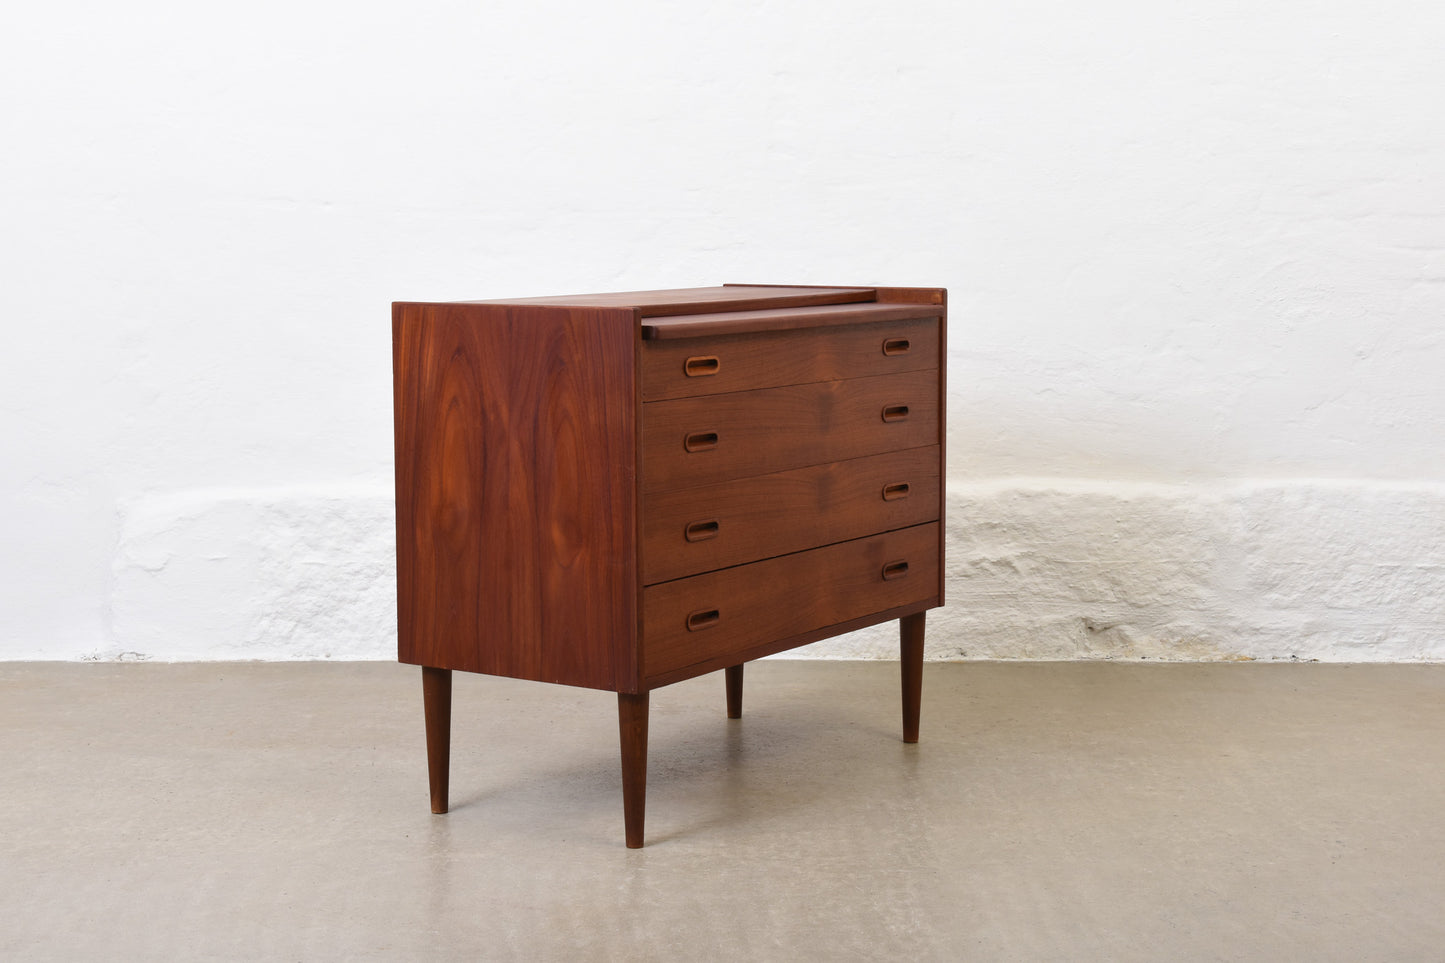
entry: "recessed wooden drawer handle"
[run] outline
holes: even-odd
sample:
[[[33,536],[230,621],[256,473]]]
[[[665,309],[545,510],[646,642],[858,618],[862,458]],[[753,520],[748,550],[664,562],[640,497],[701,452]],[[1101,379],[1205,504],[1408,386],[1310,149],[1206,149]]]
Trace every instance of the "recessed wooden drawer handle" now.
[[[883,341],[882,348],[883,354],[887,356],[894,356],[907,353],[911,347],[909,339],[905,338],[890,338]]]
[[[906,560],[898,560],[884,565],[881,572],[883,580],[891,580],[907,576],[909,565]]]
[[[905,498],[909,495],[910,487],[908,483],[897,483],[886,485],[882,490],[882,496],[883,500],[888,501],[897,500]]]
[[[720,368],[720,359],[715,356],[699,356],[686,358],[684,369],[685,375],[689,377],[698,377],[709,376],[717,374]]]
[[[891,405],[882,409],[882,420],[886,422],[895,422],[904,420],[908,417],[909,411],[909,406],[905,405]]]
[[[692,432],[684,437],[684,448],[690,452],[697,452],[717,448],[719,437],[716,431]]]
[[[695,521],[687,525],[685,529],[685,537],[688,542],[695,542],[715,538],[719,533],[720,526],[718,520],[714,519]]]
[[[712,627],[718,624],[720,620],[720,613],[718,609],[710,609],[694,612],[687,616],[686,625],[688,631],[698,631]]]

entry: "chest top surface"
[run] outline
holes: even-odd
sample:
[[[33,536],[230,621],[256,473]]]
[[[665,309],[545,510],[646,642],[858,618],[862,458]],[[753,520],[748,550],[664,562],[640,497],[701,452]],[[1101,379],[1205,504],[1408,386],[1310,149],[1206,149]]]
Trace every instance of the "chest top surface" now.
[[[738,284],[692,288],[554,296],[530,298],[459,302],[466,303],[504,305],[635,309],[640,317],[693,314],[733,310],[755,310],[786,307],[798,307],[872,301],[876,299],[876,289],[855,287],[794,287],[790,286]]]

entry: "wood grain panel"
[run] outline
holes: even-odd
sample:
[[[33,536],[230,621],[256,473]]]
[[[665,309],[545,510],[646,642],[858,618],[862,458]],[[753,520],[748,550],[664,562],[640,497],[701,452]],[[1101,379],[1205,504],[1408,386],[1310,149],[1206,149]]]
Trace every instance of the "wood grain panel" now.
[[[635,690],[635,318],[632,312],[528,307],[398,304],[393,319],[398,547],[399,657],[402,662],[616,690]]]
[[[645,583],[651,584],[939,519],[940,461],[937,445],[731,481],[711,486],[648,494],[643,499],[642,563]]]
[[[652,586],[643,592],[643,673],[650,677],[681,670],[696,663],[739,657],[753,646],[935,597],[939,570],[937,522]],[[906,575],[885,579],[882,575],[886,565],[907,562]]]
[[[937,319],[925,319],[721,336],[696,339],[645,342],[642,351],[642,389],[645,402],[928,369],[939,366]],[[702,372],[689,373],[689,361],[702,362],[717,359]]]
[[[938,370],[923,371],[647,403],[643,407],[643,489],[648,492],[705,485],[732,479],[939,443]],[[896,421],[884,421],[884,409],[907,407],[906,417]],[[715,443],[708,445],[705,435],[716,435]]]
[[[947,388],[947,290],[943,288],[894,288],[885,286],[875,288],[878,301],[899,302],[933,305],[940,309],[940,323],[938,329],[938,353],[943,362],[940,366],[939,391],[940,412],[946,410]],[[940,464],[947,464],[946,431],[940,434]],[[944,581],[943,566],[939,568],[939,589],[937,605],[944,605]],[[939,488],[940,518],[946,517],[946,490]],[[944,530],[940,527],[939,557],[944,558],[945,544]]]
[[[646,317],[740,310],[753,310],[872,301],[874,297],[872,289],[855,287],[805,288],[784,286],[752,285],[603,293],[487,301],[456,302],[467,304],[604,308],[625,308],[635,310],[638,317]]]
[[[642,337],[647,340],[661,340],[719,336],[780,330],[788,330],[936,317],[940,314],[933,306],[925,304],[869,302],[781,309],[740,311],[648,318],[642,324]]]
[[[649,690],[720,670],[730,665],[748,662],[825,639],[872,626],[900,619],[939,606],[939,599],[935,596],[917,600],[895,608],[874,611],[864,616],[790,636],[772,639],[749,647],[678,668],[648,675],[644,680],[644,684]]]

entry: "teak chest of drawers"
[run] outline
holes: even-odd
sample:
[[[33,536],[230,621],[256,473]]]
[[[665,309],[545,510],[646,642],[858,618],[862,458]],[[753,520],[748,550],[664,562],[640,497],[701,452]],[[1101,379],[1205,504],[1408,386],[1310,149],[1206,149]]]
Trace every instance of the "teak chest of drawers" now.
[[[615,691],[618,699],[627,846],[642,846],[649,690],[724,668],[728,716],[740,717],[744,662],[886,620],[900,619],[904,742],[917,741],[925,611],[942,603],[942,457],[946,306],[942,288],[736,286],[487,302],[396,303],[393,318],[400,661],[422,666],[432,810],[446,812],[452,669]]]

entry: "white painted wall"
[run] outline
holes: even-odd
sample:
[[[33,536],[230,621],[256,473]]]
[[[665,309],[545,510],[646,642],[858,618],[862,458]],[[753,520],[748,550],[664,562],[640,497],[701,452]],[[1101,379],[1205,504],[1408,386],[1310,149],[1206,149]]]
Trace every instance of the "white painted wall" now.
[[[5,349],[0,355],[0,658],[389,658],[393,641],[388,302],[398,299],[480,298],[744,281],[945,285],[950,288],[950,609],[933,617],[932,656],[1445,659],[1445,8],[1427,3],[779,3],[256,3],[233,8],[139,0],[130,4],[33,3],[8,13],[0,38]],[[815,649],[815,654],[890,654],[889,637],[874,631]]]

